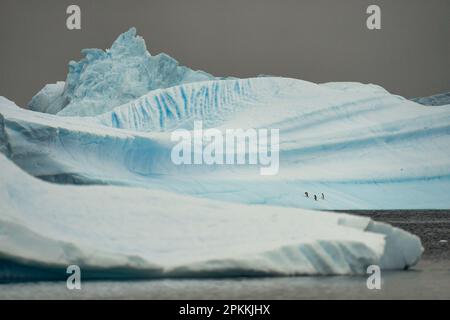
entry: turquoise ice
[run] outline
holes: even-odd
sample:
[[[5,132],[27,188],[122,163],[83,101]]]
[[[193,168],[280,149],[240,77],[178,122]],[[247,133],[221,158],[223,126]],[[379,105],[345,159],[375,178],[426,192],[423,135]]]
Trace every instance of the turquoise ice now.
[[[165,88],[184,83],[214,79],[212,75],[202,71],[194,71],[184,66],[180,66],[176,60],[163,53],[153,56],[147,51],[145,40],[136,35],[136,29],[133,28],[119,36],[110,49],[104,51],[100,49],[85,49],[81,51],[86,57],[78,62],[73,61],[69,62],[69,71],[66,81],[48,85],[31,100],[28,107],[32,110],[62,115],[95,115],[111,109],[118,105],[139,97],[154,89]]]

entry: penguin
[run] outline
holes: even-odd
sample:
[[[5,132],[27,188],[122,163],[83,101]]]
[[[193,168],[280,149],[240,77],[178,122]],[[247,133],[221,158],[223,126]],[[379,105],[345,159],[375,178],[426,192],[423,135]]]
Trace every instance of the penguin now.
[[[308,192],[305,192],[305,197],[307,197],[308,199],[309,195]]]
[[[314,200],[316,200],[317,202],[318,198],[317,200],[317,195],[314,195]]]

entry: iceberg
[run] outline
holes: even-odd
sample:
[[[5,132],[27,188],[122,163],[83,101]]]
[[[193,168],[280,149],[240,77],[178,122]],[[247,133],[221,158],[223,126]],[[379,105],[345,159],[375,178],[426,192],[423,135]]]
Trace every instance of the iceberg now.
[[[93,117],[65,117],[4,106],[0,107],[0,142],[9,158],[30,174],[53,182],[91,184],[111,184],[157,188],[205,198],[249,204],[266,204],[282,206],[323,209],[444,209],[450,207],[450,199],[447,195],[450,185],[450,108],[443,106],[428,108],[398,96],[390,94],[379,86],[348,83],[317,84],[295,79],[263,77],[259,78],[203,81],[154,90],[135,100]],[[192,130],[195,119],[201,119],[207,128],[279,128],[279,172],[275,176],[261,177],[257,167],[241,165],[175,165],[170,158],[175,143],[171,141],[171,131],[180,128]],[[326,194],[327,201],[314,201],[303,196],[304,192]]]
[[[64,95],[65,81],[58,81],[57,83],[45,85],[32,99],[27,106],[28,109],[40,112],[55,114],[59,112],[67,103],[67,99]]]
[[[450,105],[450,92],[444,92],[446,93],[442,93],[426,97],[420,97],[411,99],[411,100],[426,106],[435,106]]]
[[[401,230],[363,217],[301,209],[233,204],[193,198],[157,190],[109,186],[60,186],[41,181],[26,174],[5,157],[0,154],[0,183],[0,239],[0,282],[15,279],[45,279],[59,273],[63,279],[67,265],[77,264],[83,271],[83,278],[119,278],[204,277],[228,276],[364,274],[369,265],[375,264],[384,269],[402,269],[414,265],[423,251],[419,238]]]
[[[89,277],[173,277],[255,275],[361,274],[372,263],[387,269],[403,269],[414,265],[423,253],[420,239],[402,230],[361,217],[327,211],[357,209],[450,209],[450,109],[448,104],[431,108],[390,93],[378,85],[349,82],[314,83],[296,79],[268,76],[244,79],[220,78],[184,67],[165,54],[150,56],[144,41],[133,28],[117,38],[110,50],[88,49],[82,61],[70,63],[66,81],[47,85],[31,99],[27,110],[0,96],[0,280],[18,276],[45,279],[70,264],[79,264]],[[172,139],[176,129],[196,136],[196,121],[201,121],[205,129],[279,130],[279,141],[275,141],[279,158],[279,170],[276,175],[262,176],[258,166],[247,163],[230,165],[198,163],[192,165],[175,163],[171,156],[177,142]],[[253,150],[237,149],[236,157],[251,158]],[[194,158],[199,155],[194,147],[188,156]]]
[[[69,62],[69,71],[66,81],[45,86],[27,105],[30,110],[66,116],[75,116],[95,115],[110,110],[115,107],[136,98],[154,89],[164,88],[184,83],[215,79],[212,75],[202,71],[195,71],[183,66],[179,66],[177,61],[164,53],[153,56],[147,51],[145,41],[140,37],[136,35],[136,29],[132,28],[118,37],[109,50],[104,51],[100,49],[85,49],[81,51],[86,57],[78,62],[73,61]]]

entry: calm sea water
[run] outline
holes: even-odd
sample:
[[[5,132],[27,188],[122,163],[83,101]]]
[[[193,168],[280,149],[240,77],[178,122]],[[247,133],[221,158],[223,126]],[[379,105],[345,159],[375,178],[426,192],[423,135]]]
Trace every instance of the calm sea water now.
[[[137,281],[83,281],[81,290],[67,290],[65,282],[43,282],[0,285],[0,299],[209,299],[358,299],[450,299],[450,260],[438,261],[425,261],[420,262],[414,269],[406,271],[382,272],[382,283],[381,290],[368,290],[365,276],[301,277],[267,278],[249,278],[210,280],[159,280]]]

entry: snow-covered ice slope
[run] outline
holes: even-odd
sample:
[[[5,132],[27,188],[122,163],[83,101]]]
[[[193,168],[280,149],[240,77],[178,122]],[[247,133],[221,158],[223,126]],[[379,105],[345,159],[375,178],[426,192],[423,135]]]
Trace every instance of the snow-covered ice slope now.
[[[121,271],[122,277],[223,276],[251,275],[348,274],[364,273],[368,265],[376,264],[386,269],[401,269],[416,264],[422,252],[420,240],[415,236],[391,226],[374,222],[369,218],[301,209],[231,204],[183,196],[158,190],[109,186],[65,186],[52,184],[38,180],[26,174],[5,157],[0,154],[0,257],[29,266],[48,268],[65,268],[71,264],[78,264],[83,270],[83,276],[89,277],[90,273],[99,275]],[[6,280],[7,274],[0,274],[0,280]]]
[[[379,86],[354,83],[329,83],[320,85],[295,79],[267,77],[263,78],[203,81],[154,90],[139,98],[105,113],[92,117],[65,117],[29,111],[14,107],[0,106],[0,148],[17,164],[31,174],[51,181],[64,182],[118,184],[156,188],[220,200],[252,204],[266,204],[295,207],[331,209],[427,209],[450,208],[450,110],[449,106],[426,107],[389,93]],[[170,134],[174,128],[192,129],[194,119],[203,120],[204,127],[229,128],[272,128],[280,130],[279,173],[273,176],[261,176],[258,166],[240,165],[174,165],[169,155],[175,143],[170,141]],[[315,201],[302,195],[306,192],[326,195],[325,201]]]

